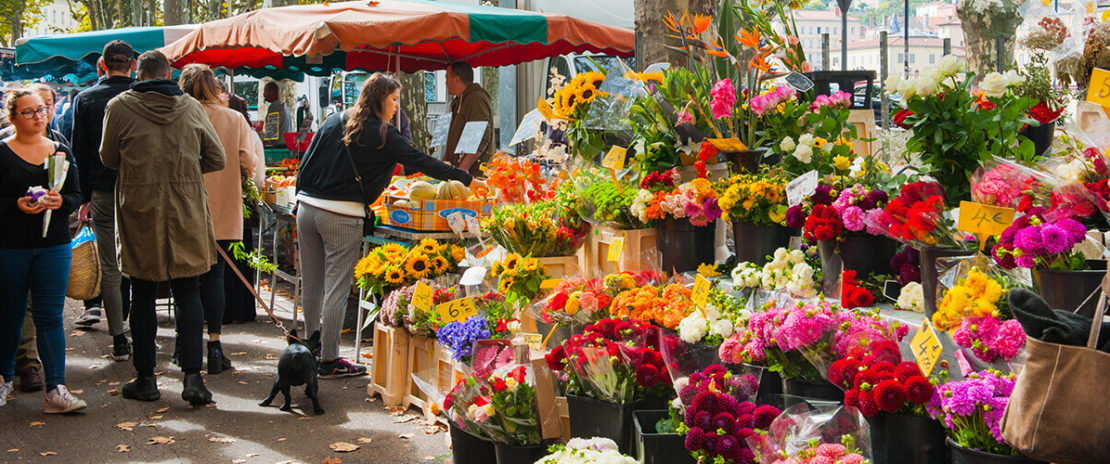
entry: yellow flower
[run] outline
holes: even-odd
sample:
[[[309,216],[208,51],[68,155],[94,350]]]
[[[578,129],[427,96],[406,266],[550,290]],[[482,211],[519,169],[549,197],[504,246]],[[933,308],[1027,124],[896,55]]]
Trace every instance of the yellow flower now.
[[[400,269],[394,268],[387,272],[384,277],[385,281],[390,284],[395,285],[401,284],[404,280],[404,275]]]
[[[380,249],[383,256],[390,262],[396,262],[403,258],[408,253],[408,249],[401,245],[396,243],[390,243],[382,246]]]
[[[466,252],[464,248],[456,245],[451,245],[450,251],[452,260],[456,262],[460,262],[464,260],[466,255]]]
[[[820,148],[829,142],[825,139],[819,137],[815,139],[815,146],[816,148]]]
[[[419,245],[415,250],[425,254],[429,256],[439,252],[440,248],[439,244],[436,240],[432,239],[424,239],[420,241]]]
[[[442,256],[437,256],[433,258],[432,257],[431,262],[432,268],[435,273],[438,274],[445,272],[450,266],[448,261]]]
[[[432,272],[431,264],[428,257],[422,254],[414,253],[405,261],[405,270],[410,278],[417,279],[428,277]]]
[[[718,264],[714,263],[714,264],[703,263],[698,265],[697,273],[707,278],[715,277],[720,276],[720,272],[718,270]]]
[[[490,271],[493,275],[497,275],[501,273],[501,269],[502,265],[500,262],[494,262],[492,263]]]
[[[510,253],[501,264],[508,270],[512,270],[516,268],[521,258],[520,254],[514,253]]]
[[[521,267],[524,271],[528,272],[532,272],[537,270],[539,266],[538,260],[534,258],[529,258],[521,261]]]
[[[511,289],[515,283],[514,279],[511,277],[504,277],[500,279],[498,287],[498,291],[503,294],[508,293]]]
[[[848,157],[841,155],[836,155],[833,160],[834,167],[839,171],[845,171],[849,169],[851,161]]]
[[[574,316],[578,311],[580,305],[579,302],[579,294],[580,293],[576,292],[569,297],[566,303],[564,308],[564,312],[569,316]]]

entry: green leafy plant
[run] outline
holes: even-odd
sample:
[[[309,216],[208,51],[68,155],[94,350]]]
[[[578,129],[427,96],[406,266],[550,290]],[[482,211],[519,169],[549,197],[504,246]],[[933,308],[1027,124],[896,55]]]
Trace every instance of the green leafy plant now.
[[[235,260],[245,262],[253,269],[259,270],[264,273],[273,273],[277,268],[276,264],[272,263],[267,257],[261,254],[260,249],[255,249],[248,253],[244,250],[245,244],[241,241],[232,243],[229,247]]]

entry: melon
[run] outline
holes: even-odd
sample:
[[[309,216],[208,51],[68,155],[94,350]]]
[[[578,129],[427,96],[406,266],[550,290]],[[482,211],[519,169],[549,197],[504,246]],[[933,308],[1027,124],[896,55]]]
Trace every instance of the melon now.
[[[450,200],[465,199],[467,196],[467,188],[462,182],[455,180],[449,180],[438,185],[436,199],[441,200]]]
[[[400,208],[406,208],[411,209],[415,208],[415,207],[412,202],[411,202],[407,200],[399,200],[392,203],[392,206]]]
[[[427,182],[420,181],[412,183],[409,187],[409,198],[413,200],[435,200],[437,195],[436,188]]]

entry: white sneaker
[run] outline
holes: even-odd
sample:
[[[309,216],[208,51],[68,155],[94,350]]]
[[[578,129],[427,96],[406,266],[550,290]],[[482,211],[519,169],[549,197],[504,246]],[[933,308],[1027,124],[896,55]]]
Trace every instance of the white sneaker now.
[[[67,387],[63,385],[58,385],[56,389],[48,393],[45,398],[44,413],[50,414],[67,413],[83,409],[87,407],[86,402],[77,398],[71,394]]]
[[[13,382],[9,381],[5,382],[1,376],[0,378],[0,406],[5,406],[8,399],[12,394],[13,392]]]
[[[96,324],[100,322],[103,315],[103,310],[99,307],[92,307],[84,310],[82,314],[75,320],[75,325],[88,326]]]

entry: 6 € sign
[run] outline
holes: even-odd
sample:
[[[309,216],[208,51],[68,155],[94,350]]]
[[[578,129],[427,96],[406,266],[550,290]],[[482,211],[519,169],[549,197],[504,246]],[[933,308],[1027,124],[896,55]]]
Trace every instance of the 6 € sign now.
[[[446,323],[464,320],[478,313],[477,308],[472,298],[466,297],[449,301],[445,303],[437,305],[436,309],[442,320]]]

